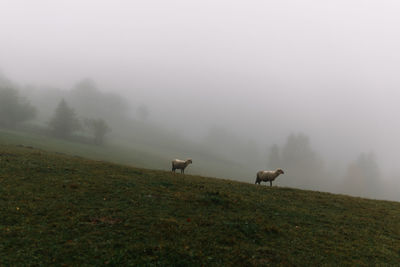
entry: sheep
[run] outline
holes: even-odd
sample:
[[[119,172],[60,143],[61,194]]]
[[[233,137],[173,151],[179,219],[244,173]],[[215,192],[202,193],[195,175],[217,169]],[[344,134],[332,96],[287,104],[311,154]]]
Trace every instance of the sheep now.
[[[257,172],[257,176],[256,179],[255,184],[259,184],[263,181],[268,182],[268,181],[270,182],[270,186],[272,186],[272,181],[274,181],[280,174],[284,174],[284,172],[282,169],[278,169],[274,171],[261,171]]]
[[[184,169],[190,164],[192,163],[192,159],[188,159],[184,161],[185,160],[174,159],[172,162],[172,172],[176,173],[175,172],[176,169],[180,169],[182,174],[183,172],[184,174]]]

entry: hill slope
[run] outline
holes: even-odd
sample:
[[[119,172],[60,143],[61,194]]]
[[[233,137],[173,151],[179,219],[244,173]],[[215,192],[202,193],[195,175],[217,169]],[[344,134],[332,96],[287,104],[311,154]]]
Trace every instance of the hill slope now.
[[[400,260],[400,202],[377,201],[331,194],[285,188],[260,186],[225,180],[186,175],[173,175],[167,172],[139,169],[48,152],[32,148],[0,145],[0,265],[83,265],[192,265],[297,265],[367,265],[398,264]]]
[[[167,170],[171,170],[171,160],[175,158],[193,158],[195,162],[190,168],[189,172],[209,176],[223,177],[242,181],[247,179],[254,180],[254,169],[246,164],[235,162],[215,154],[207,152],[204,148],[198,147],[188,142],[184,142],[179,145],[175,143],[165,147],[152,144],[151,145],[143,143],[139,140],[127,140],[123,138],[115,138],[110,140],[107,144],[100,146],[79,142],[70,141],[56,138],[49,136],[20,131],[0,129],[0,145],[17,145],[22,144],[26,146],[31,146],[49,151],[65,153],[71,155],[75,155],[87,158],[106,161],[121,164],[137,166],[145,168]]]

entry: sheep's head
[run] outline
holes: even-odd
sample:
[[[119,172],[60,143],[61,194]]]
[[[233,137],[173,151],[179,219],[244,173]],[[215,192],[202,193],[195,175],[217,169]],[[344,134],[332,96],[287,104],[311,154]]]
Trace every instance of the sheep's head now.
[[[281,169],[277,169],[275,172],[279,174],[284,174],[284,171]]]
[[[192,163],[192,159],[188,159],[186,160],[187,164],[191,164]]]

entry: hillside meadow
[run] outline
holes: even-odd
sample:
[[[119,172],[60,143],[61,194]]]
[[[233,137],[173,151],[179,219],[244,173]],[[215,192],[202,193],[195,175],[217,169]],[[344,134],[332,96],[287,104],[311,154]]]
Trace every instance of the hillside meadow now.
[[[73,266],[87,265],[176,266],[230,266],[234,265],[255,266],[281,265],[290,266],[341,265],[397,265],[400,260],[400,203],[365,199],[289,188],[262,186],[222,179],[176,174],[158,170],[143,169],[54,152],[23,145],[0,144],[0,266],[44,265]]]
[[[18,145],[31,146],[53,152],[58,152],[81,157],[144,168],[163,170],[171,170],[171,160],[175,158],[192,158],[196,161],[190,168],[191,172],[205,176],[213,176],[244,181],[254,180],[254,167],[250,167],[243,163],[234,161],[208,151],[204,148],[200,146],[178,138],[169,138],[165,135],[161,134],[163,141],[156,142],[147,140],[143,142],[145,133],[141,133],[141,137],[137,139],[134,135],[130,139],[125,136],[113,136],[108,139],[104,145],[100,146],[78,140],[68,140],[56,138],[50,135],[36,134],[31,132],[18,130],[0,129],[0,144],[11,145]]]

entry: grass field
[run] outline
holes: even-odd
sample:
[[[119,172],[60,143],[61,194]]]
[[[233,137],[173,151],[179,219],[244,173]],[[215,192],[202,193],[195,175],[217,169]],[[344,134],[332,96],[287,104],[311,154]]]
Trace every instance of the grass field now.
[[[141,169],[15,145],[0,145],[0,266],[54,265],[59,266],[103,265],[162,266],[198,266],[245,265],[249,266],[282,265],[310,266],[321,265],[397,265],[400,261],[400,203],[364,199],[332,194],[275,187],[260,186],[226,180],[187,175],[173,175],[169,172]]]
[[[129,164],[133,163],[138,166],[146,167],[161,166],[167,159],[159,155],[147,151],[130,148],[121,144],[120,146],[112,144],[111,145],[99,146],[60,139],[47,136],[29,133],[21,131],[15,131],[0,129],[0,144],[17,145],[32,146],[46,150],[46,151],[59,152],[77,156],[99,160],[104,160],[116,163]]]
[[[107,141],[105,145],[101,146],[70,141],[22,131],[16,131],[0,129],[0,145],[19,145],[30,146],[48,151],[57,152],[98,160],[102,160],[115,163],[140,167],[145,168],[163,170],[170,170],[171,166],[171,160],[175,158],[193,158],[195,163],[190,168],[190,173],[200,174],[206,176],[215,176],[244,181],[254,180],[253,169],[243,164],[227,160],[217,155],[207,154],[203,151],[199,151],[197,146],[190,149],[185,149],[176,144],[166,148],[155,144],[146,144],[136,140],[127,141],[125,138],[114,138]]]

